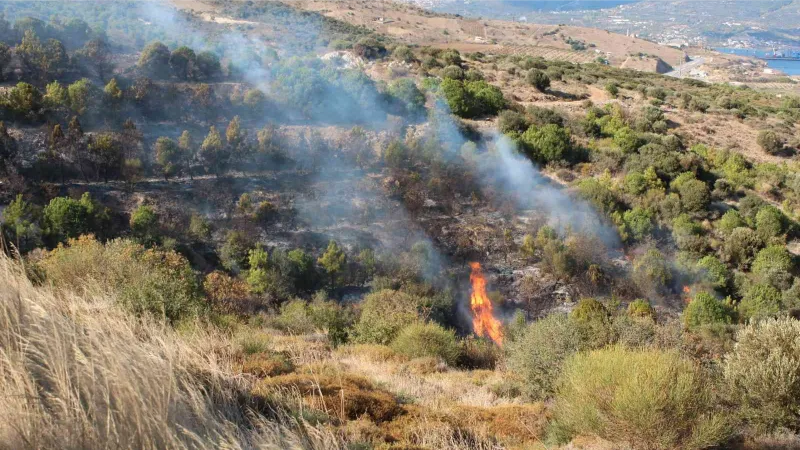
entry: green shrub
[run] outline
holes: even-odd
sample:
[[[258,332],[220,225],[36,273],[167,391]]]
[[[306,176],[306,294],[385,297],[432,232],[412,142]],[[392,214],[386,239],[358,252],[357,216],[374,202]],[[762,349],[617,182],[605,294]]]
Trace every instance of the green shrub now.
[[[572,435],[596,435],[603,439],[635,448],[660,449],[690,448],[697,449],[713,446],[725,440],[730,433],[724,416],[715,411],[708,375],[691,362],[672,352],[653,350],[628,350],[622,347],[611,348],[576,354],[566,363],[558,384],[555,413],[556,422]]]
[[[504,110],[498,116],[498,127],[502,133],[518,132],[521,133],[525,132],[529,127],[528,122],[524,115],[512,110]]]
[[[784,246],[774,245],[763,249],[757,254],[752,266],[752,272],[759,280],[782,290],[788,289],[791,283],[791,272],[794,267],[794,263],[792,257]]]
[[[295,299],[285,303],[281,306],[279,314],[275,318],[272,325],[281,330],[294,334],[307,334],[315,331],[316,327],[308,305],[305,300],[299,299]]]
[[[571,159],[572,143],[570,133],[564,128],[553,124],[549,124],[541,127],[532,126],[522,135],[521,139],[527,151],[532,159],[544,163],[552,162]]]
[[[611,328],[611,316],[605,306],[598,301],[592,298],[584,298],[579,301],[577,306],[570,313],[569,318],[573,321],[585,348],[598,348],[610,343],[614,338],[614,334]]]
[[[420,320],[419,306],[423,300],[400,291],[385,289],[366,296],[361,305],[361,315],[354,329],[356,341],[360,343],[372,343],[386,345],[392,342],[401,330],[407,326]]]
[[[782,140],[774,131],[770,130],[763,130],[758,133],[757,140],[758,145],[767,153],[771,154],[775,154],[779,152],[783,149],[784,144]]]
[[[543,92],[550,87],[550,78],[542,71],[538,69],[531,69],[526,76],[526,79],[528,83],[539,91]]]
[[[683,313],[683,318],[684,324],[687,328],[692,329],[705,325],[722,324],[731,323],[732,319],[730,309],[726,305],[707,293],[698,293],[695,297],[687,306]]]
[[[732,277],[731,273],[727,266],[723,263],[715,255],[707,255],[698,261],[697,267],[703,271],[703,278],[713,285],[714,289],[722,290],[726,289],[730,284]]]
[[[708,208],[710,201],[710,192],[707,185],[700,180],[692,179],[681,184],[678,190],[681,197],[682,206],[688,211],[693,212],[700,212],[705,210]]]
[[[583,348],[583,344],[579,335],[574,321],[570,320],[567,315],[555,313],[530,324],[516,340],[509,341],[504,350],[506,354],[506,362],[510,371],[518,375],[525,381],[524,386],[525,392],[530,398],[543,399],[553,394],[556,380],[561,372],[561,368],[565,360]]]
[[[445,329],[438,324],[430,323],[414,323],[402,329],[391,344],[391,348],[397,353],[413,358],[433,357],[439,358],[452,367],[461,357],[462,350],[453,330]]]
[[[645,318],[655,319],[655,311],[652,306],[647,300],[641,299],[637,299],[627,305],[627,313],[630,317]]]
[[[723,243],[721,254],[723,260],[727,262],[735,265],[742,269],[748,268],[755,254],[762,246],[762,242],[756,232],[746,227],[740,227],[734,229]]]
[[[39,264],[47,280],[56,286],[68,288],[80,293],[99,288],[118,300],[127,308],[137,314],[149,313],[173,322],[197,315],[206,309],[198,282],[187,260],[178,253],[145,248],[131,241],[117,239],[104,244],[87,235],[49,252]]]
[[[758,319],[777,315],[781,311],[782,301],[782,297],[781,292],[769,284],[759,283],[750,287],[738,305],[738,311],[740,316],[743,320]]]
[[[759,209],[755,217],[756,230],[763,241],[767,242],[773,238],[777,238],[783,235],[787,226],[787,220],[783,213],[777,208],[771,205],[767,205]]]
[[[635,260],[633,267],[634,271],[634,279],[639,287],[645,291],[659,292],[663,290],[672,278],[672,274],[667,262],[662,253],[653,247]]]
[[[638,133],[626,126],[621,128],[613,134],[613,142],[625,153],[633,153],[643,144],[639,137]]]
[[[158,216],[155,212],[152,207],[145,205],[140,205],[131,215],[129,223],[133,234],[138,241],[144,245],[151,245],[155,243],[158,237],[159,227],[159,221]]]
[[[763,433],[773,432],[785,427],[795,432],[800,431],[800,322],[787,318],[780,318],[754,322],[741,329],[736,336],[736,343],[732,352],[726,356],[723,366],[723,373],[729,387],[731,400],[740,406],[739,411],[748,424]]]
[[[734,229],[747,226],[740,213],[736,210],[730,208],[716,223],[716,227],[719,232],[725,236],[728,236]]]
[[[89,193],[84,193],[78,201],[68,197],[55,197],[43,210],[43,226],[44,234],[54,243],[63,242],[67,239],[74,238],[90,233],[101,233],[109,220],[107,209],[102,207],[93,201]]]

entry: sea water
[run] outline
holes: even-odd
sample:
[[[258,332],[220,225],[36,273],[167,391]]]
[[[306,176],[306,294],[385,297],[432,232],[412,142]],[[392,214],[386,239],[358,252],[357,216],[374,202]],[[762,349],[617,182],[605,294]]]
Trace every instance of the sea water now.
[[[780,60],[768,60],[766,65],[770,68],[781,71],[788,75],[800,75],[800,61]],[[772,53],[772,49],[753,49],[727,48],[714,48],[720,52],[744,56],[763,57]]]

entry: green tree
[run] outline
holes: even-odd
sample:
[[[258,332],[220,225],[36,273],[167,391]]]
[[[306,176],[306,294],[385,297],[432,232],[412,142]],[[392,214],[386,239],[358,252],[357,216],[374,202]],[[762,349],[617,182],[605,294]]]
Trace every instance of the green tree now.
[[[106,183],[111,176],[118,175],[122,167],[124,161],[122,145],[116,137],[109,133],[104,133],[94,137],[90,142],[88,149],[97,169],[98,177],[101,177]]]
[[[78,201],[68,197],[57,197],[51,200],[43,210],[43,226],[44,234],[50,239],[53,244],[94,232],[102,231],[103,226],[107,220],[107,212],[93,201],[88,193],[84,193]]]
[[[324,254],[319,258],[318,262],[330,277],[331,279],[331,287],[336,287],[336,276],[345,269],[346,261],[346,255],[344,251],[335,241],[331,240]]]
[[[398,100],[403,103],[406,113],[410,115],[421,114],[425,108],[425,96],[419,89],[414,81],[408,78],[403,78],[393,82],[389,87],[389,93]]]
[[[250,89],[245,92],[243,104],[249,108],[251,112],[257,114],[263,111],[264,108],[267,103],[267,98],[266,94],[259,89]]]
[[[208,51],[204,51],[197,54],[196,63],[197,73],[197,77],[203,79],[211,79],[217,77],[221,72],[221,66],[219,58],[216,54]]]
[[[2,99],[3,106],[9,110],[14,115],[22,119],[29,120],[35,120],[39,115],[40,109],[42,105],[42,95],[35,87],[27,83],[20,82],[6,92]]]
[[[191,179],[193,179],[193,172],[192,167],[196,157],[196,149],[190,133],[188,130],[184,130],[178,140],[178,147],[183,161],[181,165],[187,170]]]
[[[715,289],[724,290],[729,286],[732,279],[731,273],[727,266],[714,255],[707,255],[700,259],[697,265],[703,272],[702,274],[704,279],[711,283]]]
[[[762,241],[754,230],[744,227],[740,227],[734,229],[723,243],[721,251],[722,260],[737,266],[741,269],[746,269],[750,264],[757,251],[763,246]]]
[[[230,155],[223,144],[221,136],[215,126],[211,126],[208,134],[200,148],[199,156],[203,161],[206,169],[211,171],[218,176],[225,171]]]
[[[636,207],[631,210],[625,212],[623,216],[623,221],[628,232],[633,239],[640,242],[650,235],[653,230],[653,219],[652,214],[649,210]]]
[[[641,146],[642,142],[639,136],[635,131],[625,125],[613,134],[613,141],[624,153],[633,153]]]
[[[740,213],[734,209],[729,209],[731,210],[726,211],[720,219],[716,224],[716,229],[725,236],[728,236],[735,229],[741,227],[745,227],[746,224]]]
[[[196,55],[194,51],[188,47],[182,46],[173,51],[170,55],[169,60],[169,65],[172,71],[173,75],[182,80],[187,80],[195,78],[196,66]]]
[[[18,251],[23,254],[41,245],[42,231],[40,225],[42,210],[30,203],[23,200],[22,194],[18,194],[3,211],[3,221],[2,228],[4,237],[15,246]]]
[[[129,223],[131,230],[137,241],[146,246],[152,246],[158,241],[159,227],[159,220],[158,216],[152,207],[145,205],[140,205],[137,209],[132,212]]]
[[[45,105],[50,108],[57,108],[68,105],[68,97],[67,90],[58,81],[54,81],[46,85],[46,92],[43,99]]]
[[[117,105],[122,100],[123,96],[123,91],[119,87],[116,78],[112,78],[106,85],[104,88],[104,94],[106,99],[109,104],[113,105]]]
[[[181,171],[185,159],[179,146],[176,142],[169,138],[165,137],[159,137],[154,145],[155,149],[155,158],[157,163],[160,167],[165,180],[177,174]]]
[[[653,291],[658,292],[664,289],[669,281],[672,279],[672,274],[668,264],[662,253],[653,247],[635,260],[633,267],[634,271],[634,278],[639,286],[646,291]]]
[[[755,258],[752,267],[753,274],[761,281],[769,284],[781,290],[787,290],[791,285],[791,273],[794,267],[794,262],[791,255],[783,245],[771,245],[759,251]]]
[[[78,115],[83,115],[90,110],[94,103],[95,99],[95,88],[89,80],[84,78],[71,84],[67,87],[70,108]]]
[[[158,78],[166,78],[169,74],[169,68],[170,54],[169,49],[162,43],[157,41],[149,44],[142,50],[136,67],[147,76]]]

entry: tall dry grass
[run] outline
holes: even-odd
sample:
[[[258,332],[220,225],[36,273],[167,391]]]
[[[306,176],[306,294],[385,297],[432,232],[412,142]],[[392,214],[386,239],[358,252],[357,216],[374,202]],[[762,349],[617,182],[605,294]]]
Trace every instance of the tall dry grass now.
[[[228,371],[231,350],[225,339],[201,329],[189,337],[179,335],[167,326],[144,319],[136,319],[119,309],[112,300],[90,285],[79,294],[32,286],[16,262],[0,256],[0,425],[0,449],[113,449],[292,448],[325,449],[341,448],[341,443],[332,433],[289,418],[267,403],[248,396],[249,381]]]

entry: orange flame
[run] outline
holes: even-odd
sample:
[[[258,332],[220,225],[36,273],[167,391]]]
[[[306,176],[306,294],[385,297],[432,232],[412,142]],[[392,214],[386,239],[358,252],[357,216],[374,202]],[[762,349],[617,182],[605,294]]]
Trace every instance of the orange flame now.
[[[690,303],[691,301],[691,291],[692,291],[691,287],[687,285],[688,286],[683,286],[682,290],[685,295],[683,299],[686,304]]]
[[[687,294],[689,294],[691,292],[691,288],[688,286],[684,286],[683,288],[683,292]]]
[[[502,323],[493,316],[493,307],[486,292],[486,280],[482,274],[481,265],[475,261],[470,264],[472,271],[470,279],[472,286],[472,292],[470,300],[473,314],[473,325],[475,333],[481,337],[487,335],[498,345],[502,345],[503,338]]]

